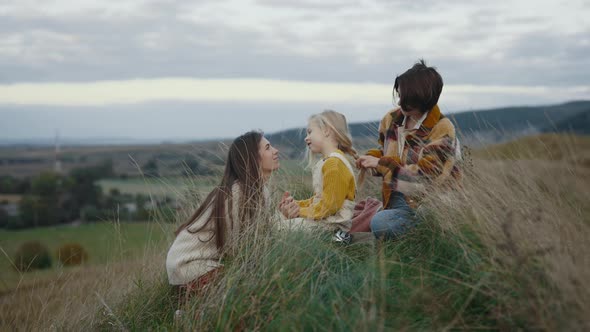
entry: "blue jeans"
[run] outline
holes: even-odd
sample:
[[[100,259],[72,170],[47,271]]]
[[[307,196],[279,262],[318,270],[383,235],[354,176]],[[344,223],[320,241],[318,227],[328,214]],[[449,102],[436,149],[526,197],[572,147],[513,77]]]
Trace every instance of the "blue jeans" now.
[[[371,230],[376,238],[393,239],[397,239],[417,224],[417,218],[415,213],[411,207],[407,203],[403,194],[399,192],[394,192],[391,196],[389,206],[389,208],[378,212],[372,219],[370,223]]]

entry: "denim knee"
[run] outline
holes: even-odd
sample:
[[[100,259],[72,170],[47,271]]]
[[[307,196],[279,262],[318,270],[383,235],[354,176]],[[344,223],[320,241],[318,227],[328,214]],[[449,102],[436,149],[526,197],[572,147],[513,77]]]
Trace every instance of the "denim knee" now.
[[[375,237],[379,238],[383,237],[387,239],[393,239],[405,234],[408,230],[416,225],[416,218],[413,211],[407,211],[404,209],[390,209],[378,212],[371,221],[370,226]]]

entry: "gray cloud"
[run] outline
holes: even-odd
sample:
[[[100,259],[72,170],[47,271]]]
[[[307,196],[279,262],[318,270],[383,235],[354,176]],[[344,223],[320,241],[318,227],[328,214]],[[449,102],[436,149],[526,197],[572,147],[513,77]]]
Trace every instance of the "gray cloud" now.
[[[310,9],[315,10],[330,11],[332,12],[344,9],[345,8],[357,8],[361,4],[359,0],[332,1],[294,0],[257,0],[256,3],[265,6],[272,8],[285,8],[295,10],[308,10]]]
[[[532,12],[518,17],[499,7],[477,3],[434,3],[428,0],[415,1],[410,4],[404,1],[357,2],[352,1],[316,3],[308,2],[262,0],[257,3],[267,10],[276,10],[277,15],[255,17],[258,7],[242,13],[232,2],[203,1],[196,4],[179,1],[148,1],[134,13],[118,16],[107,15],[98,10],[66,15],[47,15],[34,11],[27,15],[17,12],[0,16],[0,83],[23,82],[84,81],[166,77],[174,76],[208,78],[254,77],[312,81],[367,81],[389,83],[419,58],[424,58],[441,69],[447,81],[456,84],[477,84],[536,85],[540,84],[573,85],[588,83],[588,42],[581,43],[590,30],[582,25],[579,33],[563,32]]]

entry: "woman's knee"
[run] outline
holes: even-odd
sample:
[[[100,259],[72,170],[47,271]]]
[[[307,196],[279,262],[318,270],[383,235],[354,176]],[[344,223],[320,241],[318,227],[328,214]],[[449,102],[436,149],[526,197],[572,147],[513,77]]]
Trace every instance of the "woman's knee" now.
[[[413,213],[400,209],[401,210],[392,209],[381,211],[375,215],[371,221],[370,226],[371,230],[376,237],[380,237],[384,236],[387,238],[394,238],[400,236],[408,231],[409,229],[414,227],[416,223],[415,217]]]
[[[370,228],[372,232],[376,237],[380,237],[384,235],[391,229],[394,222],[394,218],[392,218],[392,210],[383,210],[374,215],[370,223]]]
[[[377,229],[386,228],[388,223],[391,219],[388,214],[386,210],[378,212],[374,215],[370,222],[370,226],[371,230]]]

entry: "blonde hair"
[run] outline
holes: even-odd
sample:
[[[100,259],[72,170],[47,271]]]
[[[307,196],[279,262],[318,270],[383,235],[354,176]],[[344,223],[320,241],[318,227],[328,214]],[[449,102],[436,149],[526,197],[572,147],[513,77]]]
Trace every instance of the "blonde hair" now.
[[[359,158],[357,151],[353,146],[352,139],[346,118],[343,114],[332,110],[326,110],[320,113],[310,116],[309,123],[316,123],[321,130],[330,130],[334,135],[337,144],[337,148],[343,152],[351,156],[356,160]],[[313,162],[313,153],[308,149],[307,159],[308,161],[308,166],[312,166]],[[358,184],[361,185],[364,181],[365,173],[363,169],[359,175]]]
[[[333,133],[339,149],[343,152],[352,156],[355,160],[358,159],[358,154],[352,144],[352,139],[345,116],[342,114],[332,110],[326,110],[321,113],[312,115],[309,119],[309,123],[316,123],[321,130],[328,130]],[[308,159],[310,164],[313,162],[313,154],[310,149],[308,152]]]

